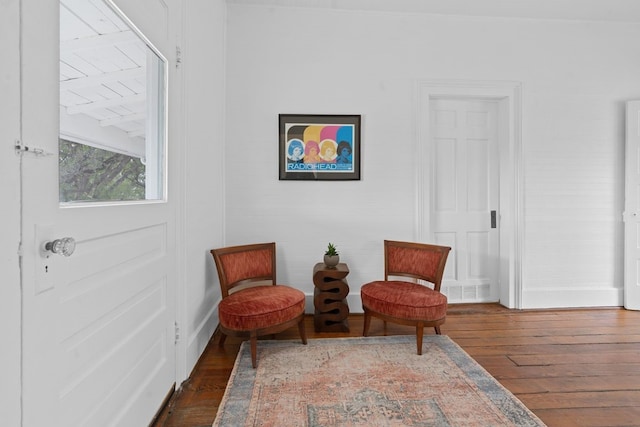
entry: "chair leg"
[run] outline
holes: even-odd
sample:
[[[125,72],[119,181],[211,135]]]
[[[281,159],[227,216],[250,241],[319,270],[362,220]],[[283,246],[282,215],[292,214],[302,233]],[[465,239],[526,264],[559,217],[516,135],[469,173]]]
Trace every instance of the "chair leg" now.
[[[364,319],[363,336],[367,337],[368,335],[371,320],[371,316],[365,309],[364,314]]]
[[[256,331],[251,331],[250,336],[251,353],[252,365],[254,369],[257,367],[257,335]]]
[[[299,333],[303,344],[307,344],[306,330],[304,324],[304,317],[303,317],[298,324]]]
[[[435,326],[434,329],[435,329],[435,333],[438,335],[441,335],[441,331],[439,326]]]
[[[219,347],[223,347],[227,337],[227,335],[222,332],[221,331],[221,335],[219,341]]]
[[[416,327],[416,331],[417,349],[417,353],[418,355],[422,355],[423,334],[423,329],[424,329],[422,324],[418,324]]]

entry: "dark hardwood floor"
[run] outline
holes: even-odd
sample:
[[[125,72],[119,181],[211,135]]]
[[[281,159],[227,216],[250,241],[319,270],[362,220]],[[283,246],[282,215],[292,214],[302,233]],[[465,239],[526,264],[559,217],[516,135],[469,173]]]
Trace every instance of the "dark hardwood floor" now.
[[[442,333],[449,336],[549,426],[640,426],[640,313],[617,308],[550,310],[509,310],[496,304],[450,305],[446,322],[442,327]],[[211,340],[189,379],[179,387],[152,427],[190,427],[211,426],[220,403],[241,341],[230,336],[223,347],[218,346],[218,333]],[[363,315],[354,314],[349,317],[350,333],[314,333],[312,314],[306,317],[308,339],[346,336],[362,336]],[[388,334],[414,334],[414,328],[388,324]],[[298,339],[297,327],[276,335],[276,339]],[[383,323],[374,318],[369,335],[383,335]],[[433,334],[433,328],[424,331]]]

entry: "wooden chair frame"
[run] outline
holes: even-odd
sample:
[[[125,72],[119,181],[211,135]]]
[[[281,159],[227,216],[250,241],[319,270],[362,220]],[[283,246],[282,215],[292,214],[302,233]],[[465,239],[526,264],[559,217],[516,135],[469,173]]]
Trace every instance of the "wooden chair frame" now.
[[[384,254],[385,266],[384,281],[388,281],[391,276],[399,276],[422,280],[432,283],[435,291],[440,292],[441,284],[448,255],[451,249],[450,247],[412,242],[408,242],[384,240]],[[399,269],[389,263],[388,251],[393,247],[416,249],[440,253],[440,258],[434,274],[425,274],[418,271],[407,271],[404,269]],[[386,335],[386,322],[410,326],[414,326],[416,331],[417,351],[420,356],[422,354],[422,350],[424,327],[434,327],[436,334],[441,335],[440,325],[446,322],[446,315],[439,319],[410,319],[392,316],[378,312],[366,306],[363,301],[364,319],[363,336],[368,336],[372,316],[382,319],[384,323],[384,330]]]
[[[276,246],[275,242],[226,247],[210,250],[217,268],[222,298],[226,298],[240,287],[255,285],[259,282],[270,282],[274,287],[277,283],[276,278]],[[306,333],[304,323],[304,312],[290,320],[264,328],[242,331],[227,328],[220,324],[219,328],[222,334],[218,345],[223,346],[227,336],[250,337],[252,363],[253,367],[257,367],[257,337],[274,334],[297,325],[303,344],[307,344]],[[253,272],[249,271],[240,277],[230,278],[225,267],[225,256],[249,252],[261,252],[266,250],[270,252],[270,268],[268,272]]]

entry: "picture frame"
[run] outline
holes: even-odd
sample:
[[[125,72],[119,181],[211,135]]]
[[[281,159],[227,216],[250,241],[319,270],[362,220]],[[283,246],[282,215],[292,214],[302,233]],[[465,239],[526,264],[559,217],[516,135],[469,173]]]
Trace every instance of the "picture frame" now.
[[[360,180],[361,136],[361,115],[297,114],[279,114],[279,180],[325,180],[329,181]]]

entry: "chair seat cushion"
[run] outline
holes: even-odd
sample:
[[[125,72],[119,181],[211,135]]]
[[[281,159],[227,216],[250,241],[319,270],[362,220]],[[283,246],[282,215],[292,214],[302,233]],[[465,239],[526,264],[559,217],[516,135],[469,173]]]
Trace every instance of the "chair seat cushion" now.
[[[445,295],[430,288],[416,283],[401,281],[374,281],[362,286],[361,291],[362,304],[369,309],[379,313],[394,317],[412,320],[437,320],[445,318],[447,307],[447,299]]]
[[[304,313],[305,307],[305,294],[298,290],[284,285],[260,286],[244,289],[231,294],[222,300],[218,307],[220,324],[229,329],[239,331],[247,331],[269,327],[289,321]]]

